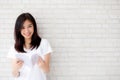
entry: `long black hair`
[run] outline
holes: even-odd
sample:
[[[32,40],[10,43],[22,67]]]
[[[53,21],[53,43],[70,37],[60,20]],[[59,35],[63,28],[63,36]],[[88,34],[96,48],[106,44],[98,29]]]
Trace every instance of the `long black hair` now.
[[[35,20],[33,16],[29,13],[24,13],[20,14],[17,18],[15,25],[14,31],[15,45],[14,46],[17,52],[22,52],[23,53],[27,51],[24,50],[24,46],[25,42],[24,38],[21,34],[21,30],[25,21],[28,20],[32,23],[34,28],[34,32],[32,36],[31,43],[30,43],[32,47],[32,49],[36,48],[36,50],[39,46],[41,41],[41,39],[38,34],[37,29],[37,25]]]

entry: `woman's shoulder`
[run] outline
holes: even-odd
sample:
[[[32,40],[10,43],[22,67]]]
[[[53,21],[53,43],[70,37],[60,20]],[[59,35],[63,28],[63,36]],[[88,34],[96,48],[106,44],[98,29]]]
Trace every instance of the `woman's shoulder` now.
[[[48,53],[51,53],[52,51],[51,45],[50,45],[48,40],[44,38],[41,39],[40,47],[38,49],[39,53],[40,51],[42,55],[43,53],[44,55]]]
[[[44,38],[41,38],[40,46],[38,47],[43,47],[47,45],[48,44],[49,44],[48,40]]]
[[[44,38],[41,38],[41,43],[45,43],[49,41],[48,40]]]

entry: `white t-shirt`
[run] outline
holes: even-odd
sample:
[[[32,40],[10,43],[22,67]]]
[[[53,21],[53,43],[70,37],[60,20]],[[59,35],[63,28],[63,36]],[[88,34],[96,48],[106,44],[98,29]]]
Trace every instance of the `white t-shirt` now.
[[[52,52],[52,51],[51,47],[49,43],[46,39],[41,39],[41,41],[40,45],[37,49],[35,48],[32,50],[28,49],[30,50],[28,50],[24,48],[24,50],[28,53],[19,53],[15,50],[14,46],[11,47],[8,53],[7,57],[9,58],[16,59],[14,58],[19,58],[23,60],[24,62],[23,66],[22,67],[19,71],[20,71],[20,76],[14,79],[17,80],[46,80],[46,75],[43,71],[42,68],[41,70],[39,66],[38,68],[37,60],[38,56],[41,56],[44,61],[44,55],[45,55]]]

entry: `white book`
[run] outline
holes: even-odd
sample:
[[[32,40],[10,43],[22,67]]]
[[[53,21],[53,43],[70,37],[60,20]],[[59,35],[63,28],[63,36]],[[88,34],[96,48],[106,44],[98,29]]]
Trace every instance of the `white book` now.
[[[32,68],[38,61],[38,59],[39,55],[37,54],[33,54],[32,56],[28,56],[24,54],[16,54],[16,58],[17,58],[23,61],[25,66],[29,67],[27,68]]]

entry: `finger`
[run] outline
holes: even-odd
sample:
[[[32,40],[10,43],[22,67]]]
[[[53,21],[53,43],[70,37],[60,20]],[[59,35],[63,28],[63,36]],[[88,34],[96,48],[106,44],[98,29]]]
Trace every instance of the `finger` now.
[[[17,63],[23,63],[23,61],[19,60],[18,59]]]
[[[42,63],[41,59],[40,61],[39,59],[38,63]]]
[[[38,62],[41,62],[41,60],[42,59],[38,58]]]
[[[39,57],[40,62],[41,61],[45,61],[41,58],[43,57]]]
[[[16,64],[23,64],[24,62],[20,60],[16,62],[18,63]]]
[[[40,60],[43,58],[39,57]]]
[[[22,64],[24,62],[22,61],[17,61],[18,64]]]
[[[41,58],[40,60],[39,58],[38,63],[41,64],[42,62]]]
[[[24,64],[22,63],[17,63],[17,65],[22,66]]]

